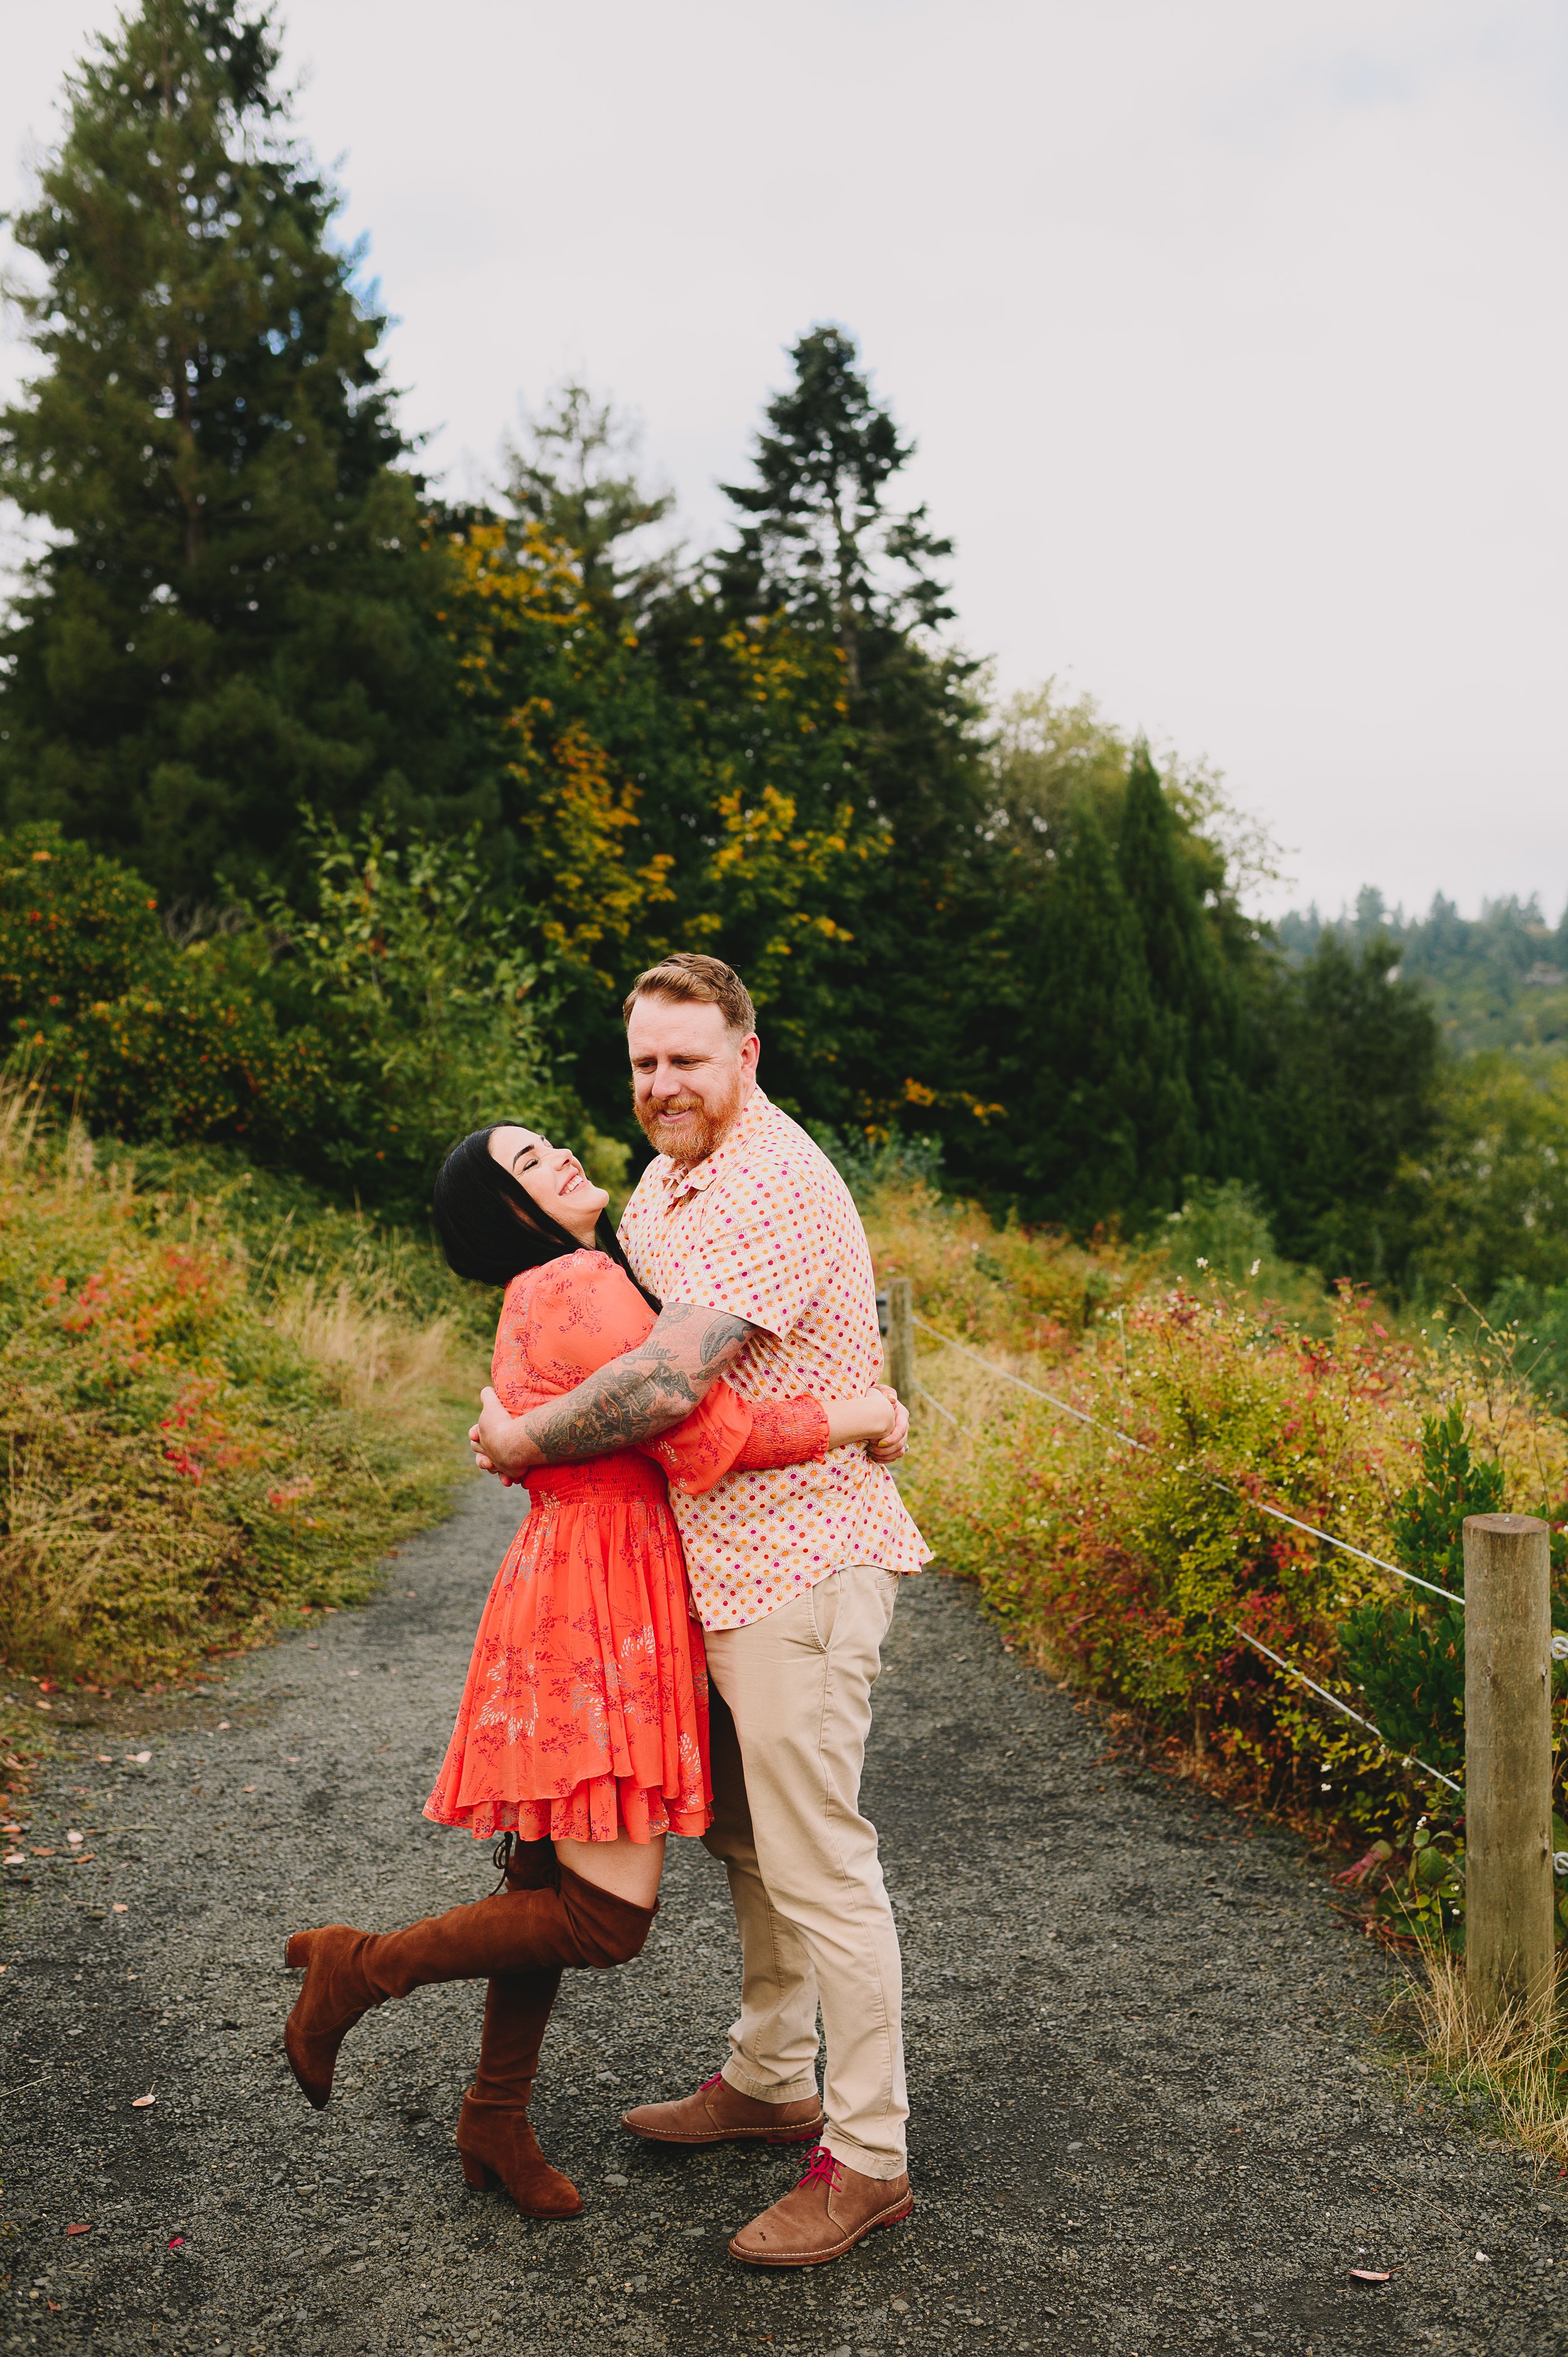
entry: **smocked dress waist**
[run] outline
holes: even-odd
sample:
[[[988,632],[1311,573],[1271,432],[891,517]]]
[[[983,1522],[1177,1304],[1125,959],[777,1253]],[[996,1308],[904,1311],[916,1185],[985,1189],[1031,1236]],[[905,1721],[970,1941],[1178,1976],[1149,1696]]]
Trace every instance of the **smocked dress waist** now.
[[[630,1450],[614,1453],[580,1465],[562,1464],[532,1469],[523,1478],[532,1505],[570,1501],[594,1505],[647,1501],[663,1505],[667,1500],[667,1478],[660,1466],[642,1454]]]

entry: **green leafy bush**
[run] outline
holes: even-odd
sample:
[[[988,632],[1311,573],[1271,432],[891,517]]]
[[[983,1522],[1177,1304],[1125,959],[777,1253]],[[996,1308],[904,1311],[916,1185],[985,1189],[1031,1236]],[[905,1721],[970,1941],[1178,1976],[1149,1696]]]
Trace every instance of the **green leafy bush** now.
[[[173,1675],[206,1652],[251,1641],[297,1611],[334,1607],[362,1598],[389,1544],[439,1513],[463,1463],[459,1440],[484,1361],[471,1294],[440,1269],[433,1251],[345,1214],[303,1188],[254,1179],[240,1162],[182,1149],[98,1147],[78,1125],[50,1136],[37,1126],[38,1102],[12,1090],[0,1102],[0,1644],[12,1670],[113,1683]]]
[[[1463,1608],[1409,1587],[1365,1598],[1337,1631],[1342,1666],[1362,1696],[1365,1708],[1390,1744],[1453,1776],[1462,1775],[1464,1760],[1465,1631]],[[1500,1464],[1474,1459],[1462,1407],[1455,1402],[1443,1415],[1423,1420],[1420,1477],[1401,1495],[1392,1514],[1393,1559],[1457,1598],[1464,1596],[1463,1524],[1466,1516],[1502,1511],[1506,1483]]]
[[[39,1073],[57,1104],[77,1108],[91,1127],[132,1137],[180,1141],[228,1137],[280,1158],[307,1153],[333,1099],[331,1054],[325,1035],[314,1026],[283,1029],[266,994],[260,944],[246,939],[177,946],[162,923],[156,898],[135,873],[43,825],[30,825],[0,840],[0,1023],[23,1065]]]
[[[135,873],[41,825],[0,837],[0,1019],[17,1060],[63,1111],[73,1107],[94,1131],[169,1145],[226,1143],[412,1217],[422,1216],[435,1163],[456,1135],[502,1114],[560,1126],[613,1178],[625,1168],[625,1150],[596,1138],[555,1081],[545,1048],[538,972],[514,952],[505,915],[486,899],[486,866],[477,841],[389,845],[371,828],[351,838],[325,823],[306,823],[312,881],[297,905],[274,893],[262,915],[236,909],[234,925],[181,943],[169,935],[154,896]]]
[[[918,1189],[891,1185],[866,1201],[878,1269],[912,1274],[918,1310],[1062,1404],[1030,1397],[920,1334],[914,1439],[905,1485],[909,1505],[946,1568],[974,1579],[1013,1641],[1121,1712],[1140,1740],[1233,1794],[1370,1844],[1357,1885],[1404,1921],[1413,1907],[1452,1930],[1461,1922],[1462,1831],[1449,1796],[1275,1667],[1247,1641],[1256,1639],[1379,1725],[1391,1744],[1453,1774],[1463,1765],[1463,1624],[1459,1613],[1294,1525],[1308,1523],[1462,1594],[1462,1520],[1504,1502],[1550,1517],[1557,1621],[1568,1627],[1568,1434],[1499,1356],[1487,1361],[1449,1335],[1401,1336],[1363,1293],[1340,1287],[1323,1329],[1205,1269],[1196,1287],[1165,1280],[1158,1256],[1063,1248],[1060,1238],[982,1231],[978,1214],[929,1205]],[[1071,1286],[1082,1314],[1052,1317],[1046,1305]],[[1557,1694],[1558,1728],[1568,1731],[1568,1698]]]

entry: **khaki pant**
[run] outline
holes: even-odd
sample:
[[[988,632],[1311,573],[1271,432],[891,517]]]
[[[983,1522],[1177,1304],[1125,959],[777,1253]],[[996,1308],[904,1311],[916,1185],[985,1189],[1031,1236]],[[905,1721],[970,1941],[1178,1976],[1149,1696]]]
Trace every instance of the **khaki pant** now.
[[[897,1598],[897,1577],[873,1565],[843,1567],[757,1623],[707,1634],[707,1656],[714,1693],[712,1757],[715,1815],[704,1845],[725,1864],[743,1949],[742,2004],[723,2076],[757,2100],[784,2102],[815,2093],[820,2002],[826,2048],[824,2140],[838,2159],[875,2179],[904,2173],[907,2106],[901,2034],[901,1972],[897,1933],[880,1867],[875,1830],[859,1812],[859,1789],[881,1648]]]

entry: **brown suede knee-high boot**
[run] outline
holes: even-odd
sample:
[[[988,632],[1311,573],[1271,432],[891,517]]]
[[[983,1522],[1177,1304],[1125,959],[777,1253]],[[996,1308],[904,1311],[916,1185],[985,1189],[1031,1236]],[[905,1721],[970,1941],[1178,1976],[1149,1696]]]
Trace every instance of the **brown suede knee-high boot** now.
[[[285,1953],[288,1966],[306,1969],[306,1981],[285,2028],[285,2052],[299,2085],[317,2109],[328,2101],[337,2053],[346,2034],[371,2007],[425,1985],[566,1967],[605,1968],[636,1956],[645,1941],[656,1909],[639,1908],[560,1867],[558,1887],[512,1889],[385,1935],[370,1935],[350,1926],[334,1925],[293,1935]]]
[[[502,2184],[524,2215],[564,2218],[578,2215],[584,2204],[575,2185],[543,2158],[531,2121],[529,2104],[538,2069],[541,2046],[562,1975],[556,1968],[493,1977],[488,1983],[481,2048],[474,2084],[465,2096],[456,2136],[466,2181],[476,2188]]]

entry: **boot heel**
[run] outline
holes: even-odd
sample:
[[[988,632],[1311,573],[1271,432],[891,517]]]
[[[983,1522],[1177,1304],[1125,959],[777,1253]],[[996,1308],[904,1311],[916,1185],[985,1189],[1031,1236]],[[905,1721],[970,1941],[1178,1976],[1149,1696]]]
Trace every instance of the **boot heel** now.
[[[497,2190],[501,2181],[491,2169],[480,2161],[465,2153],[459,2153],[464,2179],[468,2187],[482,2190]]]

